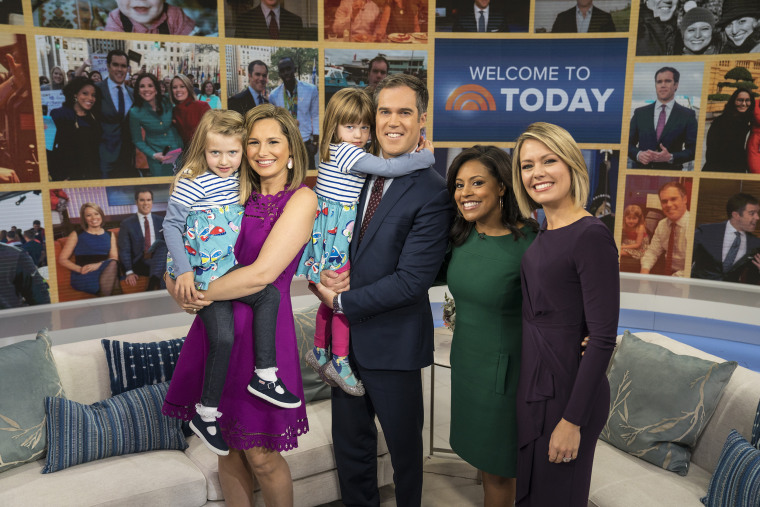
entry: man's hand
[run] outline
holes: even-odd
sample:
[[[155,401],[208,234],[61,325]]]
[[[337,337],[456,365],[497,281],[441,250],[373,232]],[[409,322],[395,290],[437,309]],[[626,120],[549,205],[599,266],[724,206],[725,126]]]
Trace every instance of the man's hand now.
[[[752,259],[752,261],[751,261],[754,266],[760,270],[760,253],[757,253]]]
[[[330,308],[333,308],[333,300],[337,293],[329,289],[320,283],[320,284],[309,283],[309,289],[313,294],[319,298],[321,302]]]
[[[638,153],[637,158],[640,163],[647,165],[652,162],[654,158],[655,152],[651,150],[643,150]]]
[[[350,289],[350,271],[348,270],[342,273],[337,273],[331,270],[322,270],[320,274],[320,284],[324,286],[328,289],[336,293],[341,293]]]
[[[662,162],[669,163],[671,158],[671,154],[663,144],[660,144],[660,150],[662,151],[657,152],[653,152],[654,156],[653,160],[657,162]]]
[[[134,287],[137,283],[138,277],[135,273],[131,273],[125,277],[125,281],[128,286]]]
[[[0,168],[0,183],[20,183],[20,180],[15,170],[7,168]]]

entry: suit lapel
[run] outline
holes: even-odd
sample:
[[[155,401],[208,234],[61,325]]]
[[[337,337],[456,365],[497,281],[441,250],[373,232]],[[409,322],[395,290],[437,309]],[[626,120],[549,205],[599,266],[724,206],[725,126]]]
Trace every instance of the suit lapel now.
[[[355,255],[358,248],[359,240],[359,234],[364,213],[364,206],[366,199],[366,195],[369,190],[371,178],[366,178],[365,183],[361,192],[357,206],[357,217],[354,228],[354,234],[352,237],[350,248],[350,255],[352,259]]]

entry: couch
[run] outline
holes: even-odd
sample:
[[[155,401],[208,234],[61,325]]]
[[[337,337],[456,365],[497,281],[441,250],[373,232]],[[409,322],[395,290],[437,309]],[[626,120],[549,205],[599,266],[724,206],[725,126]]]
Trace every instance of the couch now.
[[[714,413],[702,433],[692,454],[688,475],[684,476],[663,469],[624,452],[601,440],[597,444],[588,505],[594,507],[674,507],[704,507],[700,500],[706,494],[709,483],[730,430],[735,429],[749,441],[760,394],[760,374],[738,366],[726,387]],[[719,362],[724,360],[657,333],[645,332],[636,334],[639,338],[662,346],[677,354],[688,355]]]
[[[70,506],[82,507],[92,505],[186,507],[206,505],[224,505],[217,469],[217,457],[194,434],[187,439],[189,446],[185,451],[161,450],[113,457],[78,465],[49,474],[41,474],[44,458],[0,473],[0,503],[3,507]],[[283,454],[289,465],[293,480],[295,506],[312,506],[340,499],[337,475],[332,449],[330,399],[309,402],[306,407],[310,430],[306,435],[299,437],[299,447]],[[105,353],[100,339],[53,346],[52,352],[67,398],[85,404],[90,404],[110,397],[110,385]],[[166,340],[185,336],[189,327],[181,326],[159,330],[108,337],[113,340],[144,342]],[[386,444],[379,427],[378,457],[378,481],[381,486],[392,483],[392,469]],[[264,505],[261,495],[256,495],[256,505]],[[307,337],[310,343],[312,337],[300,336],[299,343]]]

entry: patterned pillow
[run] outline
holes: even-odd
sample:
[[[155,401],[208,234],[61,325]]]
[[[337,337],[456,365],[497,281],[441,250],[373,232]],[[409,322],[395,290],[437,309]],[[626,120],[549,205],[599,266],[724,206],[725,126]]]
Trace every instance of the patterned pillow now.
[[[303,384],[305,402],[307,403],[314,400],[327,399],[331,397],[331,389],[305,362],[305,354],[313,348],[316,315],[319,305],[315,305],[304,309],[294,311],[294,319],[297,342],[298,343],[301,372]]]
[[[142,386],[161,383],[171,380],[181,348],[184,342],[184,338],[146,343],[135,343],[115,341],[104,339],[100,341],[104,347],[108,365],[112,396],[123,393]]]
[[[90,405],[84,405],[58,397],[49,397],[45,399],[47,422],[48,454],[42,473],[51,473],[75,465],[109,457],[158,449],[183,450],[188,447],[181,430],[181,420],[162,416],[161,409],[168,387],[168,383],[145,386]]]
[[[687,474],[692,449],[715,409],[724,389],[737,366],[736,362],[717,363],[691,356],[676,354],[659,345],[643,341],[626,330],[608,374],[611,393],[610,416],[599,437],[615,447],[663,468],[683,475]]]
[[[45,426],[45,396],[64,396],[64,391],[51,352],[51,342],[46,330],[41,330],[35,340],[27,340],[0,348],[0,473],[10,469],[41,458],[46,449]]]
[[[731,431],[725,444],[708,488],[707,496],[700,500],[708,507],[721,507],[725,506],[740,507],[757,507],[760,503],[760,403],[757,410],[752,432],[752,440],[750,445],[735,429]]]

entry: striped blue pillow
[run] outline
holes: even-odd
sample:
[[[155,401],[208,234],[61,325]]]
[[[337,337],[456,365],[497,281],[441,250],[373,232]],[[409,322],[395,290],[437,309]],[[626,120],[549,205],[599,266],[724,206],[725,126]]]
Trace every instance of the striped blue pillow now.
[[[168,382],[139,388],[88,406],[59,397],[45,397],[48,449],[47,458],[42,473],[51,473],[75,465],[108,457],[159,449],[184,450],[188,446],[182,433],[180,420],[163,416],[161,410],[168,387]]]
[[[703,504],[709,507],[760,507],[760,406],[759,404],[754,424],[751,444],[735,430],[731,431],[725,444],[708,488],[707,496],[701,499]]]
[[[105,351],[108,367],[112,396],[143,386],[165,382],[171,380],[178,357],[184,342],[184,338],[146,343],[134,343],[103,339],[101,342]]]

